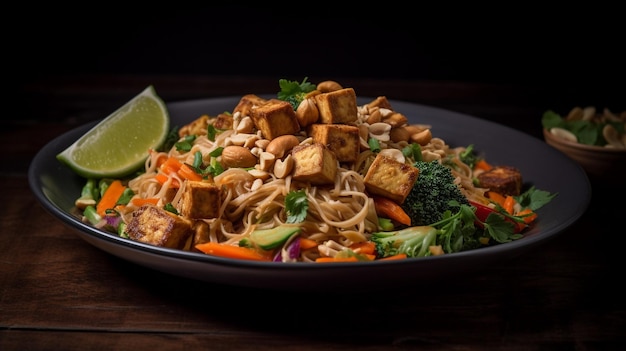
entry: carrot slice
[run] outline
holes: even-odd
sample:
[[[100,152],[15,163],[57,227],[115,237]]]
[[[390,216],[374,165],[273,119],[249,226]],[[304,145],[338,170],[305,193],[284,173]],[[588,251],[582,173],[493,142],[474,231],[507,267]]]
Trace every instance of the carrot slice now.
[[[361,254],[370,255],[372,255],[376,253],[375,243],[374,243],[370,241],[366,241],[366,242],[355,243],[351,245],[350,244],[350,249]]]
[[[408,258],[406,257],[408,256],[404,253],[399,253],[401,254],[398,254],[382,258],[378,259],[378,261],[387,260],[400,260]]]
[[[505,198],[506,197],[501,194],[494,191],[488,191],[486,195],[491,201],[496,203],[503,207],[504,207]]]
[[[178,173],[181,177],[185,179],[194,181],[198,181],[202,180],[202,176],[193,170],[190,166],[186,164],[182,164],[179,169]]]
[[[262,261],[270,261],[270,258],[250,248],[217,243],[213,242],[204,243],[195,245],[195,248],[207,254],[212,255],[228,258],[249,260]]]
[[[160,173],[156,175],[155,178],[160,184],[163,184],[169,179],[167,175]],[[179,184],[177,179],[173,179],[172,184],[171,182],[171,187],[178,188],[180,187],[180,184]]]
[[[96,210],[99,215],[104,216],[107,209],[111,209],[114,208],[118,200],[121,196],[126,188],[120,180],[113,180],[102,196],[100,200],[96,206]]]
[[[491,169],[492,167],[490,164],[483,159],[481,159],[475,164],[474,169],[475,170],[480,170],[487,171]]]
[[[318,243],[314,240],[306,238],[300,238],[300,248],[303,250],[305,250],[313,248],[318,246]]]
[[[155,205],[157,204],[159,199],[157,198],[140,198],[136,197],[131,200],[131,201],[133,205],[138,206],[142,206],[146,204],[151,204]]]
[[[514,208],[514,206],[516,202],[513,196],[509,195],[508,194],[505,198],[503,205],[503,207],[509,214],[513,214]]]
[[[183,164],[183,163],[173,157],[169,157],[160,167],[161,167],[161,169],[167,172],[166,170],[170,171],[174,171],[177,172]]]
[[[534,212],[529,208],[522,210],[515,215],[518,216],[522,216],[525,223],[528,224],[532,223],[537,217],[537,214]]]
[[[387,198],[377,196],[373,198],[376,212],[381,215],[388,218],[396,221],[402,224],[411,225],[411,219],[401,206],[395,202]]]

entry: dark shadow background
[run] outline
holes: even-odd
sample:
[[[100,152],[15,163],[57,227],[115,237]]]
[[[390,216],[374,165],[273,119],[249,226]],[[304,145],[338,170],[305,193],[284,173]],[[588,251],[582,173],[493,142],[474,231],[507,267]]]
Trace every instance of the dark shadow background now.
[[[211,5],[153,4],[140,6],[116,5],[63,8],[58,5],[38,5],[31,9],[24,5],[4,16],[14,24],[4,23],[5,57],[10,89],[19,92],[21,87],[48,77],[73,76],[88,74],[173,75],[261,76],[299,80],[306,76],[331,78],[362,77],[377,79],[428,80],[498,83],[539,86],[557,96],[566,94],[587,97],[586,103],[618,110],[626,109],[625,30],[624,17],[618,9],[585,4],[577,9],[570,4],[555,10],[523,4],[491,5],[483,8],[440,3],[437,7],[420,3],[402,6],[386,1],[372,4],[342,5],[331,3],[316,3],[265,5]]]
[[[331,4],[307,3],[300,9],[294,4],[279,6],[185,6],[170,5],[94,7],[88,10],[36,7],[37,11],[17,13],[22,18],[8,37],[20,49],[7,53],[9,57],[15,55],[27,75],[44,73],[119,72],[134,73],[289,75],[331,75],[491,81],[609,81],[612,76],[624,77],[625,22],[618,9],[585,7],[575,10],[566,8],[551,12],[543,8],[508,8],[467,9],[453,6],[435,9],[414,4],[410,7],[386,6],[382,2],[369,7],[338,9]]]

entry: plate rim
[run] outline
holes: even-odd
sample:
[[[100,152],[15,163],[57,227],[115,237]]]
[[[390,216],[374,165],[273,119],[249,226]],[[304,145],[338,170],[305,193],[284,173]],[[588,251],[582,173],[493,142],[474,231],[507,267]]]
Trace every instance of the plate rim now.
[[[548,240],[556,237],[578,221],[588,208],[591,198],[591,185],[582,167],[556,151],[550,156],[560,157],[574,169],[578,170],[579,181],[586,187],[579,189],[580,201],[577,208],[565,222],[559,223],[546,233],[537,233],[512,242],[467,251],[408,260],[367,262],[346,262],[321,264],[261,262],[222,258],[199,253],[159,247],[123,238],[96,228],[80,221],[70,213],[60,207],[45,194],[43,181],[40,176],[40,166],[52,153],[49,149],[60,148],[73,136],[87,130],[99,121],[93,121],[72,129],[52,139],[39,150],[29,165],[28,176],[29,184],[39,203],[54,217],[85,240],[105,251],[123,258],[115,249],[122,250],[126,249],[148,255],[164,256],[171,260],[206,264],[208,269],[212,266],[217,269],[227,267],[245,270],[277,270],[288,271],[295,270],[299,272],[335,270],[340,271],[378,267],[397,267],[401,268],[426,266],[440,262],[462,262],[470,257],[482,261],[499,258],[507,253],[514,257]],[[508,126],[466,114],[438,107],[400,100],[388,99],[396,111],[402,112],[403,108],[407,108],[448,115],[483,124],[527,138],[533,137]],[[231,96],[177,101],[166,103],[168,110],[186,109],[193,105],[231,103],[239,100],[241,96]],[[374,98],[361,96],[357,98],[360,105]],[[159,270],[151,264],[134,262]],[[200,277],[200,280],[213,281],[210,277]],[[171,122],[179,119],[170,113]],[[535,138],[537,142],[544,143],[547,151],[549,146],[539,139]],[[165,271],[175,275],[181,275],[174,271]],[[96,245],[92,240],[99,241],[101,245]],[[102,247],[111,245],[119,247]],[[198,278],[193,275],[188,278]],[[59,167],[64,167],[59,162]],[[217,281],[223,283],[229,282]]]

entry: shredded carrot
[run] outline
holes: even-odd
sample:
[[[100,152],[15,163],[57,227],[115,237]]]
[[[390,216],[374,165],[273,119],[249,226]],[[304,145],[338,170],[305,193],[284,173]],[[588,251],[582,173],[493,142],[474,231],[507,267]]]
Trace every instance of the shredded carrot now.
[[[300,238],[300,248],[303,250],[305,250],[313,248],[318,246],[318,243],[314,240],[306,238]]]
[[[518,216],[523,216],[523,219],[526,224],[530,224],[531,223],[537,218],[537,214],[534,212],[529,208],[522,210],[515,215]]]
[[[504,207],[505,198],[506,197],[501,194],[494,191],[488,191],[486,195],[491,201],[496,203],[503,207]]]
[[[165,155],[160,155],[156,161],[156,166],[159,167],[160,167],[167,161],[168,157]]]
[[[155,205],[157,204],[159,199],[157,198],[142,198],[134,197],[131,201],[133,205],[138,206],[142,206],[146,204],[151,204]]]
[[[376,253],[375,243],[374,243],[370,241],[366,241],[366,242],[355,243],[351,245],[350,244],[350,249],[361,254],[370,255],[372,255]]]
[[[476,164],[475,163],[474,170],[480,170],[487,171],[493,168],[492,167],[488,162],[487,163],[484,159],[480,159]]]
[[[193,170],[190,166],[186,164],[182,164],[179,169],[178,173],[181,177],[185,179],[194,181],[198,181],[202,180],[202,176]]]
[[[96,210],[99,215],[104,216],[107,209],[111,209],[114,208],[118,200],[121,196],[126,188],[120,180],[113,180],[102,196],[100,200],[96,206]]]
[[[404,253],[399,253],[401,254],[398,254],[382,258],[378,259],[378,261],[385,260],[400,260],[408,258],[406,257],[408,256]]]
[[[156,175],[155,178],[160,184],[164,184],[169,178],[167,175],[160,173]],[[175,188],[179,188],[180,186],[179,181],[178,183],[177,179],[173,179],[171,186]]]
[[[176,172],[179,170],[183,163],[180,162],[180,161],[173,157],[169,157],[160,167],[163,171],[167,173],[172,172]]]
[[[514,208],[516,201],[513,196],[509,195],[508,194],[505,198],[503,205],[503,207],[509,214],[513,214]]]
[[[235,246],[227,244],[223,244],[212,242],[203,243],[195,245],[195,248],[207,254],[212,255],[228,258],[249,260],[262,261],[270,261],[270,258],[264,255],[253,249],[245,247]]]
[[[411,225],[411,220],[409,216],[400,205],[395,202],[394,201],[384,197],[380,197],[376,196],[378,197],[373,197],[375,206],[376,213],[405,225]]]

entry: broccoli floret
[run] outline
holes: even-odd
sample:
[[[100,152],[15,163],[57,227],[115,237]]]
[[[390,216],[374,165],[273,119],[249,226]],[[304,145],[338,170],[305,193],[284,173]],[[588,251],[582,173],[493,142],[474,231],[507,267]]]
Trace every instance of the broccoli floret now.
[[[428,226],[416,226],[405,228],[401,230],[384,232],[373,232],[370,240],[375,243],[378,258],[391,256],[403,253],[410,257],[422,257],[430,255],[429,247],[436,244],[438,229]]]
[[[316,89],[316,85],[309,82],[307,82],[308,77],[305,77],[301,83],[295,81],[291,81],[284,79],[279,79],[279,86],[281,90],[277,94],[277,99],[289,102],[292,106],[295,111],[308,93]]]
[[[458,185],[454,183],[454,177],[451,172],[451,169],[438,161],[434,160],[429,162],[423,161],[415,161],[413,165],[419,169],[419,174],[412,189],[401,206],[411,218],[412,225],[428,225],[440,221],[444,212],[449,209],[453,214],[459,211],[459,207],[453,202],[455,201],[459,204],[469,204],[468,200],[461,191]]]

